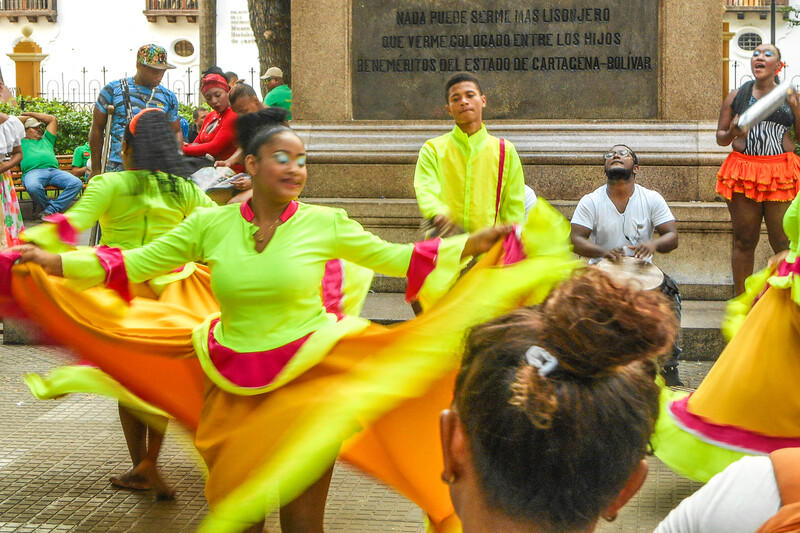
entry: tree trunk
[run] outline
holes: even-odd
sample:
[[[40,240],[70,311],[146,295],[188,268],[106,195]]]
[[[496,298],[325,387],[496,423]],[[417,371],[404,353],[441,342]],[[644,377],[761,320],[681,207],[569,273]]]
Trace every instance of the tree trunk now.
[[[291,0],[248,0],[251,25],[259,52],[260,77],[269,67],[276,66],[283,70],[285,83],[291,86]],[[266,94],[266,82],[261,79],[261,88],[262,94]]]
[[[216,64],[216,0],[199,0],[198,7],[198,12],[200,55],[200,70],[201,72]]]

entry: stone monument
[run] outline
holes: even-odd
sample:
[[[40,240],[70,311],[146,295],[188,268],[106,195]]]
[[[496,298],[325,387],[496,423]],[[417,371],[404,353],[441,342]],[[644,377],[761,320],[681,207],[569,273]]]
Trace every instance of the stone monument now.
[[[292,0],[293,125],[306,139],[311,165],[306,197],[342,206],[368,226],[391,240],[410,240],[418,236],[419,214],[414,200],[413,175],[418,150],[425,140],[453,128],[445,109],[444,82],[454,71],[473,71],[481,80],[488,104],[484,118],[492,134],[512,139],[520,154],[528,184],[569,216],[578,199],[604,182],[601,153],[619,141],[634,146],[641,158],[640,183],[660,191],[671,205],[681,228],[681,247],[656,261],[679,281],[688,297],[722,299],[730,295],[730,228],[727,209],[714,192],[715,174],[728,149],[717,147],[714,137],[722,84],[722,4],[717,0],[593,0],[585,2],[454,0]]]

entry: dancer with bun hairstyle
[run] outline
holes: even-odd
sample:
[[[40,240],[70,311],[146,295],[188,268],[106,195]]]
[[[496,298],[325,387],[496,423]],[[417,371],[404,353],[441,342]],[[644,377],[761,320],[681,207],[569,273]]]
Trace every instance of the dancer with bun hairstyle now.
[[[0,253],[0,289],[58,338],[139,393],[195,431],[195,444],[208,466],[209,531],[235,531],[259,526],[264,515],[280,507],[282,531],[321,532],[331,468],[340,448],[345,459],[391,483],[426,510],[436,531],[455,531],[449,520],[454,515],[436,463],[438,413],[449,401],[448,392],[465,330],[529,301],[540,301],[553,285],[568,276],[578,263],[569,251],[569,223],[544,201],[538,202],[520,237],[509,227],[489,228],[473,234],[409,244],[390,244],[369,233],[341,210],[297,202],[307,180],[306,153],[302,140],[291,129],[282,126],[258,132],[246,148],[245,166],[253,178],[253,197],[248,203],[198,210],[172,231],[136,250],[50,254],[29,246],[15,248],[16,257]],[[408,276],[407,300],[425,293],[438,303],[418,319],[389,329],[356,317],[327,312],[319,288],[328,260],[341,258],[387,274]],[[102,288],[91,288],[81,294],[66,290],[64,283],[105,284],[116,289],[169,272],[190,260],[209,264],[213,291],[221,312],[199,319],[186,309],[163,305],[158,301],[134,298],[125,313],[115,316],[96,304]],[[448,293],[449,283],[466,258],[485,254],[484,259]],[[42,295],[48,309],[30,307],[30,294]],[[76,342],[69,331],[79,329],[84,341]]]
[[[490,531],[552,533],[593,531],[599,518],[613,520],[622,506],[641,488],[649,467],[644,459],[659,411],[659,387],[655,384],[659,355],[667,353],[677,331],[677,323],[668,301],[659,294],[621,286],[599,270],[589,269],[556,287],[540,306],[518,310],[474,328],[468,336],[462,365],[456,381],[453,407],[440,415],[444,461],[443,480],[448,484],[456,512],[461,519],[464,533]]]

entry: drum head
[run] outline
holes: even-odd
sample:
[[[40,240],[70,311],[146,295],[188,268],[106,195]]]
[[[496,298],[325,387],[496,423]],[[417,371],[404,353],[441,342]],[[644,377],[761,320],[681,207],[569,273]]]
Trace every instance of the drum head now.
[[[653,290],[659,288],[662,284],[664,280],[663,272],[657,267],[651,263],[632,257],[623,257],[617,261],[613,261],[609,259],[603,259],[594,266],[608,274],[616,281],[632,285],[641,290]]]

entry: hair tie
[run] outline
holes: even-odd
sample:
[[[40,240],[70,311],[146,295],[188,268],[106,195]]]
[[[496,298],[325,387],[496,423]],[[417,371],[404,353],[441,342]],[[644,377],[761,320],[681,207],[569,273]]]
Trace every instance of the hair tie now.
[[[129,125],[130,131],[135,137],[136,133],[135,131],[137,123],[140,117],[144,114],[151,111],[159,111],[164,112],[161,108],[154,107],[152,108],[146,108],[142,110],[134,116]]]
[[[528,363],[538,369],[538,373],[541,377],[545,377],[558,367],[558,359],[544,348],[534,345],[529,348],[526,353],[525,356]]]
[[[780,61],[777,68],[775,72],[776,77],[786,65],[787,64],[783,61]]]

